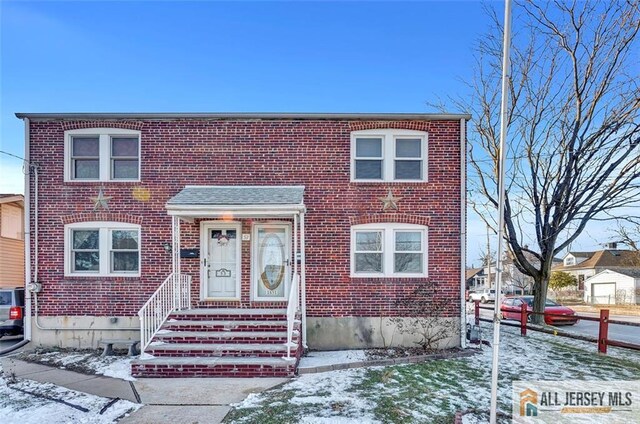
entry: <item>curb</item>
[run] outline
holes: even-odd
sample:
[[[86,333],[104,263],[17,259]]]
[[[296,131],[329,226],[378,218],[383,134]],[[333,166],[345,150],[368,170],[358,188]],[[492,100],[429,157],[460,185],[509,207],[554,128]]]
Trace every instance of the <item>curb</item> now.
[[[430,360],[451,359],[473,356],[478,353],[478,349],[466,349],[466,350],[454,353],[439,353],[398,358],[388,359],[383,359],[334,364],[315,367],[298,368],[298,375],[319,373],[339,370],[361,368],[380,366],[386,366],[402,364],[419,363]]]

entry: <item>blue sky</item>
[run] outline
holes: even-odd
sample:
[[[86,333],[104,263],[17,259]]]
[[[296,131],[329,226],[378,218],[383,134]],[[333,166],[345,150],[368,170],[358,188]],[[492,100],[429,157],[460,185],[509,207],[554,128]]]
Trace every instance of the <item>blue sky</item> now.
[[[0,1],[0,150],[23,156],[23,126],[14,112],[205,112],[261,111],[277,112],[432,112],[426,102],[450,95],[464,96],[467,92],[462,82],[472,75],[472,48],[488,23],[481,2],[450,1],[396,2],[121,2],[56,2]],[[0,192],[22,191],[21,161],[0,154]],[[476,218],[469,216],[469,260],[477,263],[484,230]],[[595,242],[589,237],[582,246],[589,247]]]

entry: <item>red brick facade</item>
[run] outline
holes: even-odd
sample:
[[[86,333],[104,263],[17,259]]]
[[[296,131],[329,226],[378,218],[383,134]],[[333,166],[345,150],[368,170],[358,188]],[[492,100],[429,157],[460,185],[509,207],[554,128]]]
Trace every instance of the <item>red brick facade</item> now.
[[[410,278],[350,278],[350,229],[352,225],[377,222],[401,222],[428,226],[428,275],[441,287],[441,295],[450,301],[449,316],[459,316],[461,269],[461,165],[460,120],[388,121],[354,121],[335,119],[245,119],[181,119],[82,121],[35,119],[30,122],[30,160],[39,165],[39,280],[44,285],[39,300],[39,313],[44,316],[66,315],[133,316],[171,271],[171,254],[164,251],[163,244],[171,241],[171,217],[167,215],[164,203],[187,185],[305,185],[307,313],[309,317],[396,316],[395,300],[426,280]],[[118,221],[141,225],[141,278],[64,277],[64,225],[84,221]],[[350,182],[350,131],[375,128],[392,128],[428,131],[428,183],[382,182],[378,183]],[[121,128],[141,131],[141,182],[64,182],[64,131],[79,128]],[[242,302],[218,302],[216,306],[250,307],[250,242],[242,242]],[[200,248],[199,223],[197,219],[194,224],[182,223],[182,248]],[[199,307],[199,260],[182,259],[182,272],[193,275],[193,300]],[[93,204],[88,198],[95,196],[100,186],[109,197],[109,211],[93,212]],[[385,196],[390,188],[401,199],[398,211],[383,211],[379,197]],[[149,190],[149,200],[137,200],[133,193],[141,188]],[[34,207],[34,181],[31,177],[30,190],[32,211]],[[252,220],[244,219],[243,232],[250,232]],[[259,307],[283,306],[266,304],[260,301]],[[31,238],[31,249],[35,253],[35,241]],[[34,225],[32,212],[31,230],[33,235]]]

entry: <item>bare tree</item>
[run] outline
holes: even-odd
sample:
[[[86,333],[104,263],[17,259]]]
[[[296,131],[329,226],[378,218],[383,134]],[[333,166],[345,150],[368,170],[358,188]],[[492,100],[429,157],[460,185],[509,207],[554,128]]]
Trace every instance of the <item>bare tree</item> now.
[[[613,232],[619,243],[628,246],[631,251],[630,253],[626,253],[621,259],[621,266],[632,267],[640,267],[640,224],[636,222],[636,220],[632,218],[625,219],[627,226],[620,222],[618,222],[617,228]]]
[[[569,246],[582,232],[590,221],[611,219],[621,207],[636,205],[640,198],[640,118],[639,59],[637,37],[640,26],[639,0],[605,1],[537,2],[533,0],[520,0],[514,9],[509,100],[508,167],[506,171],[505,239],[517,269],[534,280],[534,311],[543,312],[553,258]],[[491,31],[482,39],[477,48],[475,77],[470,84],[473,94],[468,101],[454,100],[455,105],[473,113],[469,161],[472,171],[469,182],[471,206],[494,228],[498,198],[500,80],[502,32],[501,23],[495,12],[490,11],[494,24]]]
[[[617,228],[613,231],[615,235],[619,239],[619,243],[621,243],[627,246],[632,250],[636,252],[640,252],[640,224],[636,224],[632,227],[625,226],[620,223]]]

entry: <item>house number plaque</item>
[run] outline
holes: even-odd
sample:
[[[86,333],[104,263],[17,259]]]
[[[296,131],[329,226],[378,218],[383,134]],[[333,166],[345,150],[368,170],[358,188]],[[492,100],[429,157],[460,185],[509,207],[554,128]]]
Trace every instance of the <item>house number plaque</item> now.
[[[222,277],[224,278],[231,277],[231,270],[223,268],[220,269],[216,270],[215,271],[215,276],[218,277]]]

